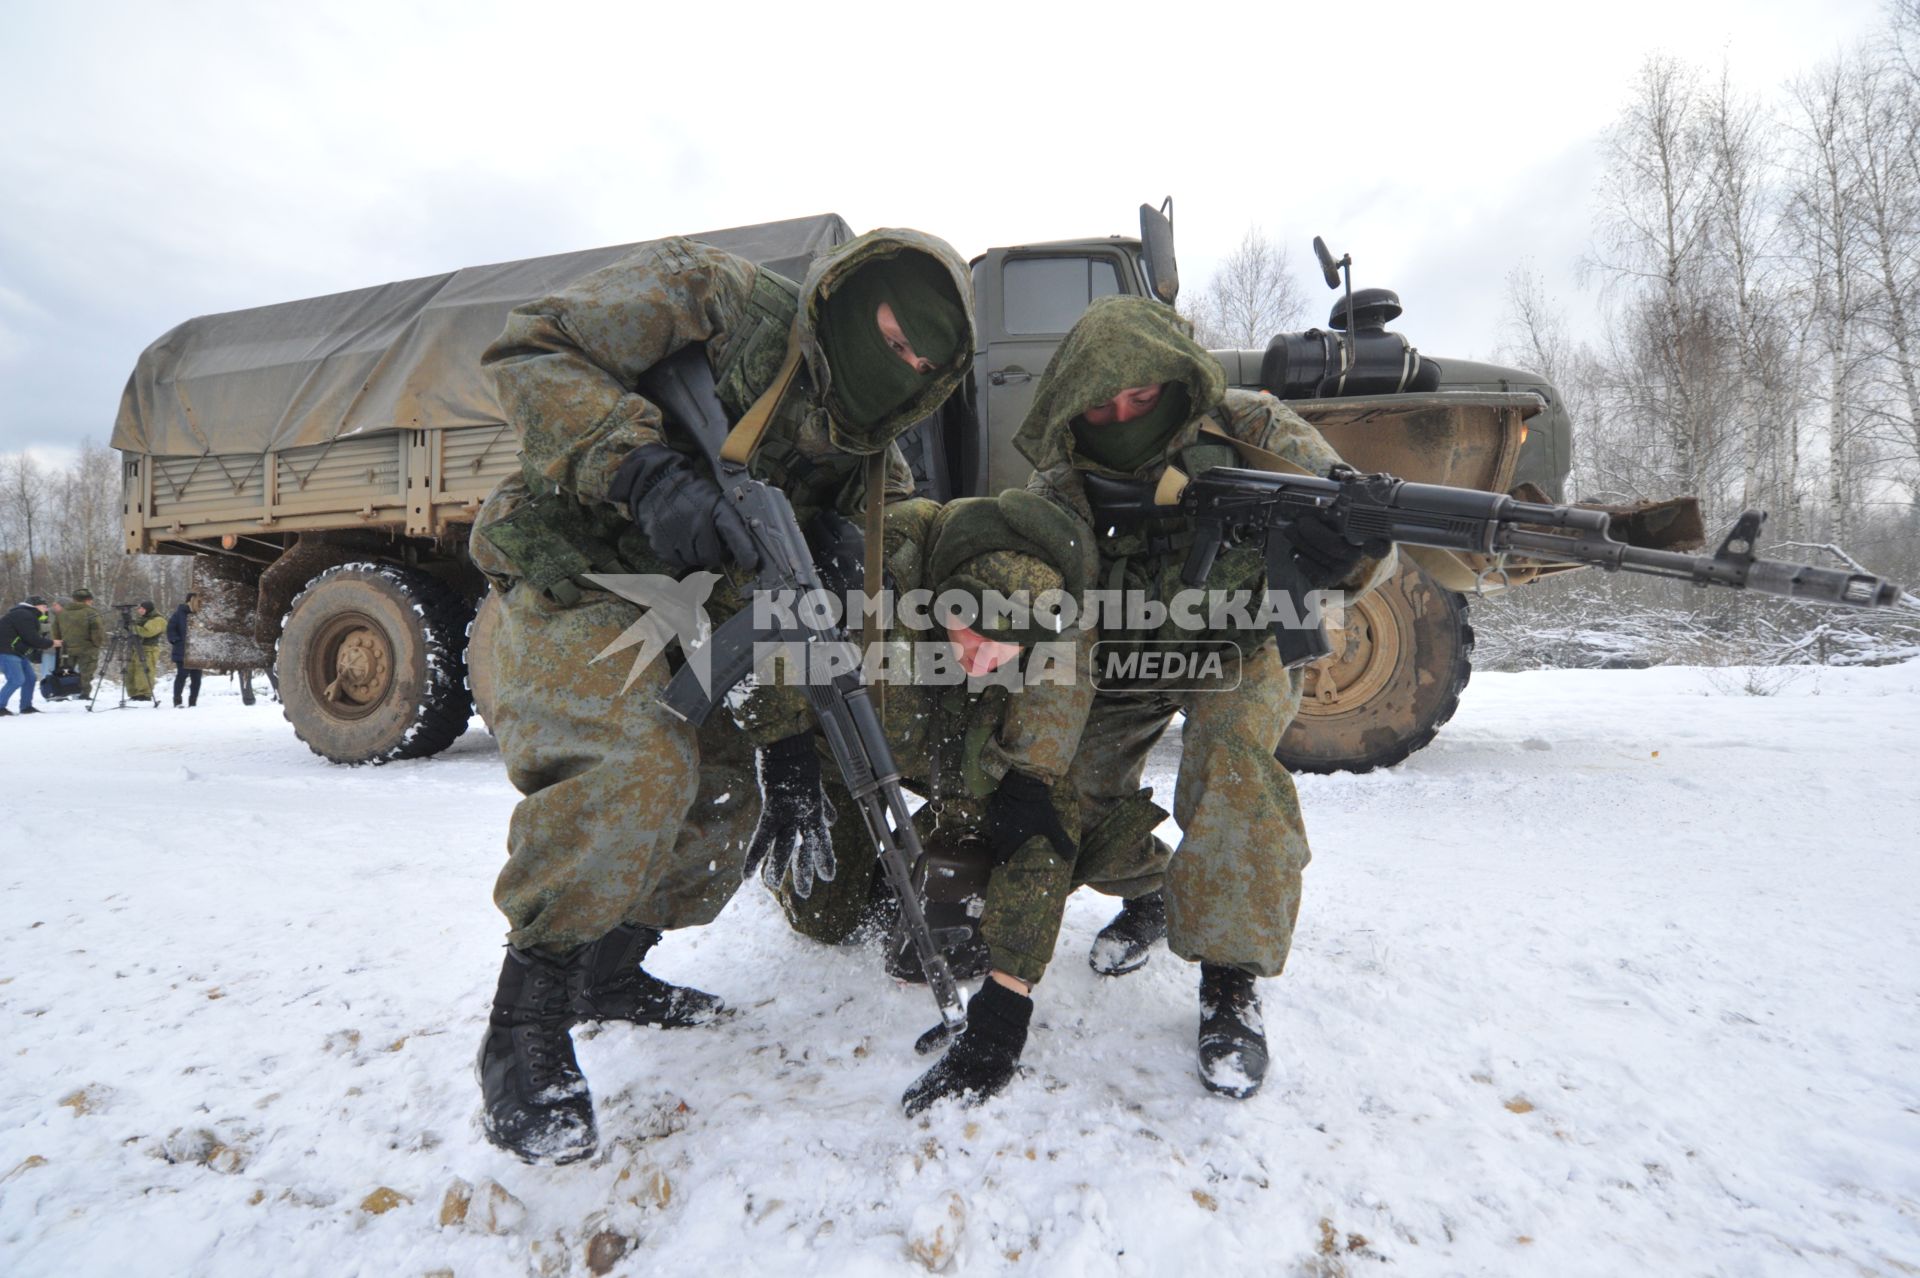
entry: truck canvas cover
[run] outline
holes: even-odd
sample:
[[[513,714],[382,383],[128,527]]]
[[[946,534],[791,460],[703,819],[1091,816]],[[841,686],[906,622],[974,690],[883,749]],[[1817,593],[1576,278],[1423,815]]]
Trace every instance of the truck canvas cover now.
[[[292,302],[194,318],[165,333],[140,355],[123,396],[110,443],[119,450],[161,456],[258,453],[390,430],[431,430],[501,423],[504,419],[479,357],[502,331],[509,311],[618,260],[636,246],[627,244],[484,266]],[[842,217],[827,214],[695,234],[696,238],[799,281],[815,256],[853,237]]]

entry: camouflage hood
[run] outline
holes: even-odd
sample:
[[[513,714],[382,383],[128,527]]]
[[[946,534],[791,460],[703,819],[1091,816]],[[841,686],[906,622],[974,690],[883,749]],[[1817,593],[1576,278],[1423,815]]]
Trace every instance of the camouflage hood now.
[[[1225,375],[1218,362],[1191,337],[1191,325],[1169,306],[1145,298],[1115,295],[1094,301],[1057,349],[1040,381],[1029,413],[1013,440],[1016,448],[1042,472],[1063,464],[1105,471],[1075,453],[1071,422],[1082,413],[1129,388],[1171,382],[1185,387],[1189,423],[1218,407],[1225,392]],[[1162,463],[1158,459],[1140,471],[1154,470]]]
[[[954,392],[970,369],[974,355],[973,304],[968,267],[951,246],[938,237],[908,229],[880,228],[859,236],[815,260],[802,283],[798,329],[802,350],[817,393],[832,418],[829,433],[834,445],[852,454],[868,455],[882,450],[915,422],[931,413]],[[935,262],[952,286],[953,298],[965,318],[963,338],[956,350],[926,378],[919,391],[878,423],[857,426],[835,389],[819,333],[822,305],[859,267],[904,255],[917,255]]]
[[[1008,489],[995,498],[964,498],[946,504],[932,524],[927,561],[927,579],[937,596],[955,590],[982,601],[990,591],[1026,609],[1039,609],[1052,591],[1079,598],[1090,585],[1099,565],[1092,542],[1075,520],[1046,498],[1023,490]],[[1037,612],[1027,611],[1019,618],[978,616],[973,628],[991,637],[1026,644],[1062,637],[1059,631],[1042,624]]]

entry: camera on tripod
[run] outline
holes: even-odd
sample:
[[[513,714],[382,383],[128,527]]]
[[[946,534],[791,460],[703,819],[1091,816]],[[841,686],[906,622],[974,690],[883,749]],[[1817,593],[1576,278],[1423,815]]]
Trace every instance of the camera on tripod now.
[[[111,606],[118,612],[121,629],[131,632],[133,625],[132,610],[141,605],[135,603],[116,603]]]

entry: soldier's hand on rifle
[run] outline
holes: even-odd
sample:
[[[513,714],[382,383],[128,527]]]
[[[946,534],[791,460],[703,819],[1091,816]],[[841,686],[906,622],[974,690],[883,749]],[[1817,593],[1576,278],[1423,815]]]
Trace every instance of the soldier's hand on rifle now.
[[[1340,529],[1330,515],[1313,510],[1294,520],[1288,530],[1292,542],[1294,561],[1312,588],[1323,589],[1344,581],[1364,559],[1383,557],[1390,548],[1389,544],[1376,540],[1356,541]]]
[[[750,572],[759,567],[759,552],[741,516],[724,499],[717,482],[688,457],[661,443],[640,446],[623,461],[610,494],[627,505],[632,520],[648,538],[653,552],[673,568],[684,570],[699,568],[717,570],[734,564]]]
[[[821,770],[813,732],[807,731],[778,741],[758,751],[762,811],[748,847],[744,874],[759,868],[763,882],[776,890],[784,874],[791,870],[794,895],[806,900],[816,881],[829,882],[836,876],[837,864],[830,831],[837,815],[823,788]]]
[[[1076,844],[1062,824],[1052,801],[1052,787],[1032,775],[1010,769],[987,801],[988,840],[996,866],[1005,864],[1033,837],[1046,837],[1059,856],[1071,863],[1077,852]]]

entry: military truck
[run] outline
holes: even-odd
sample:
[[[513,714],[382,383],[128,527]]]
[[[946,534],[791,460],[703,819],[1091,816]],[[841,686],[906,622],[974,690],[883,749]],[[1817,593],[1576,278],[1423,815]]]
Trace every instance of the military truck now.
[[[495,483],[518,467],[517,445],[478,362],[511,308],[619,259],[632,244],[488,266],[186,321],[141,354],[123,397],[111,442],[123,453],[125,548],[131,552],[192,555],[202,604],[188,659],[207,668],[270,667],[293,729],[318,755],[346,764],[432,756],[466,731],[474,704],[489,712],[493,607],[465,548],[473,519]],[[1329,329],[1277,336],[1265,351],[1217,351],[1232,384],[1279,392],[1354,465],[1411,479],[1559,498],[1571,453],[1571,428],[1554,388],[1524,371],[1422,357],[1386,325],[1400,310],[1387,290],[1362,290],[1337,304]],[[1119,292],[1176,301],[1178,280],[1168,207],[1141,206],[1141,235],[995,247],[972,262],[980,347],[972,381],[902,441],[923,492],[942,500],[1022,484],[1029,469],[1010,444],[1051,353],[1092,298]],[[1306,706],[1280,749],[1290,766],[1318,771],[1391,765],[1425,744],[1452,713],[1471,669],[1467,595],[1488,582],[1493,565],[1439,552],[1414,552],[1394,582],[1347,613],[1330,658],[1308,671]],[[694,236],[798,279],[814,256],[852,237],[848,223],[832,214],[702,233]]]

